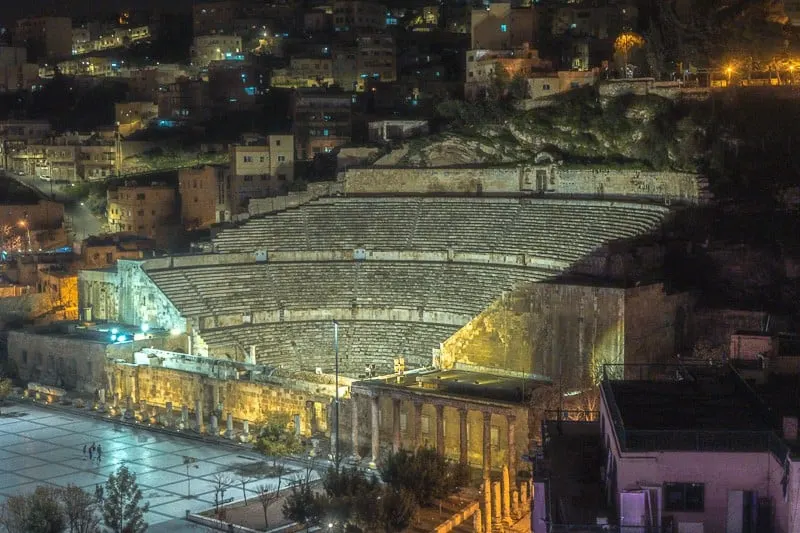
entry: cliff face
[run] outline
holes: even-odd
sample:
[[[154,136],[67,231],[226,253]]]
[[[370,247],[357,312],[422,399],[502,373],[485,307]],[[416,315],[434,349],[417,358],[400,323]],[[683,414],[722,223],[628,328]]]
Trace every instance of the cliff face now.
[[[694,123],[678,103],[656,96],[641,96],[627,95],[601,100],[591,91],[582,90],[564,96],[552,107],[529,110],[509,110],[490,105],[447,102],[440,107],[440,113],[453,121],[448,130],[441,134],[413,141],[403,148],[403,154],[389,154],[401,165],[428,167],[473,164],[494,164],[530,162],[542,151],[560,154],[566,162],[595,163],[609,166],[630,164],[658,169],[670,168],[691,171],[697,170],[697,146],[702,144],[706,132]]]

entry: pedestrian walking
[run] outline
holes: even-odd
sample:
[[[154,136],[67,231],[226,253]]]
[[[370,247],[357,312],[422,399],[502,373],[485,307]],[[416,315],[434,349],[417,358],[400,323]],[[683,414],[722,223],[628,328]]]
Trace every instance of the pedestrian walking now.
[[[95,449],[94,444],[92,444],[88,451],[89,460],[92,462],[94,449]]]
[[[102,448],[100,444],[98,444],[96,451],[97,455],[97,459],[98,463],[100,463],[102,458]]]
[[[84,460],[86,459],[87,451],[87,446],[85,443],[83,446],[83,456]]]

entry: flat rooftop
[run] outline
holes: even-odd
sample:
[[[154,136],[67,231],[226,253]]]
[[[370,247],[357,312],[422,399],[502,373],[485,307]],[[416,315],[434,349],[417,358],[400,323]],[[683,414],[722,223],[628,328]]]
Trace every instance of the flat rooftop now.
[[[723,377],[718,380],[702,378],[695,381],[654,382],[650,381],[621,381],[609,383],[626,430],[701,430],[705,431],[766,430],[771,429],[752,402],[732,379]]]
[[[410,392],[417,391],[421,393],[437,393],[443,395],[471,399],[495,400],[511,403],[520,403],[528,400],[536,388],[552,386],[549,381],[493,374],[488,372],[482,372],[456,369],[450,370],[429,369],[417,372],[410,372],[401,376],[399,383],[396,375],[384,376],[359,382],[360,385],[371,388],[384,388],[405,389]]]
[[[780,438],[780,419],[760,394],[755,390],[731,367],[726,365],[722,367],[677,367],[671,373],[662,371],[657,379],[644,379],[604,380],[602,387],[621,450],[634,452],[651,451],[771,452],[782,461],[795,444]]]

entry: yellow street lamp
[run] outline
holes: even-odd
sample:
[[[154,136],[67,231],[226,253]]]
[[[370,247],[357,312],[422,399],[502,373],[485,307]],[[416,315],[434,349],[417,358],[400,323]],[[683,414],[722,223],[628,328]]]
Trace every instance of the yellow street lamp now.
[[[28,251],[31,251],[31,240],[30,229],[28,224],[26,220],[19,220],[18,225],[26,230],[28,245]]]
[[[730,86],[733,70],[734,69],[730,66],[729,66],[725,69],[727,76],[727,85]]]

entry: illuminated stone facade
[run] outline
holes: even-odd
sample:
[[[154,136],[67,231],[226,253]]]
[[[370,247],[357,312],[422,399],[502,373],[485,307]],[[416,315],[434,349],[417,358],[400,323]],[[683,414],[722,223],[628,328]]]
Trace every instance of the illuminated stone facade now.
[[[349,194],[381,194],[389,190],[409,194],[437,194],[446,193],[475,194],[479,193],[510,194],[537,192],[554,194],[599,197],[655,198],[675,202],[699,203],[704,200],[706,192],[697,175],[688,173],[638,170],[610,170],[587,168],[567,168],[553,163],[527,166],[491,168],[477,167],[414,168],[378,167],[348,169],[344,174],[345,192]]]
[[[517,371],[562,381],[564,386],[580,389],[598,382],[602,364],[620,364],[665,362],[676,354],[687,333],[687,312],[692,306],[692,298],[688,293],[666,294],[661,283],[630,288],[561,283],[534,283],[513,292],[495,302],[442,345],[441,366],[448,369],[456,365]]]

